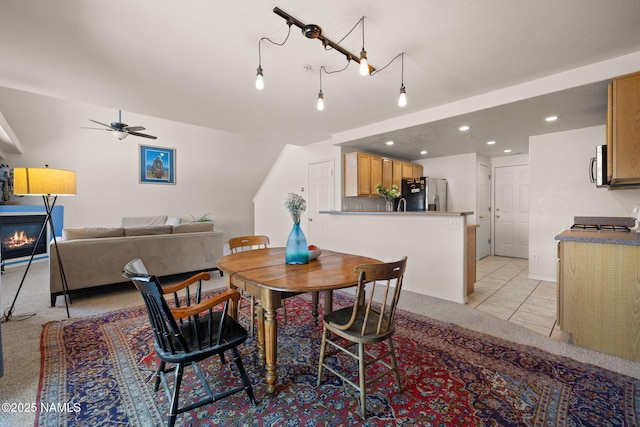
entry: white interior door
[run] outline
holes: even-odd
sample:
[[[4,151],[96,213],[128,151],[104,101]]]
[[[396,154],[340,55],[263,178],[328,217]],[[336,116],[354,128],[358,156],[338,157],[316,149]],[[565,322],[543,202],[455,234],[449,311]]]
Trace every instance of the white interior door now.
[[[528,164],[515,166],[496,167],[494,180],[495,186],[495,207],[494,212],[495,234],[495,255],[506,256],[522,258],[528,258],[529,207],[529,196],[530,178]]]
[[[490,167],[487,165],[480,164],[478,170],[478,227],[476,231],[476,255],[479,260],[491,254],[491,247],[490,243],[491,231],[491,218],[490,214],[491,202],[491,186]]]
[[[329,231],[328,215],[320,215],[318,211],[329,211],[334,210],[334,161],[326,161],[324,162],[309,164],[308,169],[309,189],[308,204],[309,238],[307,239],[308,243],[323,248],[328,241]]]

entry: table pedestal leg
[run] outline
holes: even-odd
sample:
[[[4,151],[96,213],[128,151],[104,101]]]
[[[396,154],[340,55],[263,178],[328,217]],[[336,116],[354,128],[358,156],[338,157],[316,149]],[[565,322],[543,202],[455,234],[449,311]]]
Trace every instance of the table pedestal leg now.
[[[266,374],[267,391],[272,394],[276,392],[277,366],[277,318],[276,314],[277,302],[275,299],[280,296],[268,289],[263,288],[261,291],[261,301],[264,311],[264,340],[266,364],[265,366]]]
[[[260,366],[265,366],[265,324],[264,320],[265,318],[264,314],[264,310],[261,304],[258,304],[256,308],[257,310],[257,318],[258,340],[258,357]]]
[[[229,305],[228,312],[231,317],[236,320],[238,320],[239,312],[239,302],[237,302],[233,300],[229,300]],[[232,274],[227,274],[226,277],[226,284],[228,289],[232,289],[236,290],[238,288],[233,284],[232,279]]]
[[[326,290],[328,291],[324,291],[325,307],[325,314],[331,313],[333,310],[332,303],[333,295],[333,291],[331,290]]]
[[[312,313],[314,325],[318,325],[318,317],[319,313],[318,309],[319,297],[319,292],[315,291],[316,292],[312,292]]]

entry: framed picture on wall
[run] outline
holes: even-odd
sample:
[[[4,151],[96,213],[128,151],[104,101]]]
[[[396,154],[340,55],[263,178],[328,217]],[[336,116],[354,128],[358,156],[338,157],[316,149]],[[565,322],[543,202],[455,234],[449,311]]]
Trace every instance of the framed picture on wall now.
[[[140,161],[139,165],[140,169],[140,183],[147,183],[175,184],[175,149],[140,145]]]

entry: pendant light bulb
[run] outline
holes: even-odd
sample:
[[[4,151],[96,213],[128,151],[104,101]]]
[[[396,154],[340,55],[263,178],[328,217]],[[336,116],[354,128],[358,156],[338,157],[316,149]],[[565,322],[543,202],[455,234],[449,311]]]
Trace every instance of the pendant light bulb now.
[[[322,90],[319,91],[317,102],[317,110],[319,111],[323,111],[324,109],[324,105],[323,94]]]
[[[262,69],[260,65],[257,70],[256,80],[255,85],[257,90],[263,90],[264,88],[263,70]]]
[[[400,107],[404,107],[407,105],[406,90],[405,86],[402,83],[400,90],[400,92],[398,100],[398,104]]]
[[[369,67],[367,59],[367,54],[364,48],[361,52],[360,62],[360,66],[359,71],[360,69],[360,74],[363,76],[369,75],[370,73]]]

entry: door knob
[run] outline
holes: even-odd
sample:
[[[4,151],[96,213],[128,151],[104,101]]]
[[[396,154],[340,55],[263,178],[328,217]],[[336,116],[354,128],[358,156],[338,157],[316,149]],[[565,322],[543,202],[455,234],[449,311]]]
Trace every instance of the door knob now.
[[[497,215],[496,218],[500,218],[500,215]]]
[[[307,220],[311,222],[314,220],[311,218],[310,218]]]

